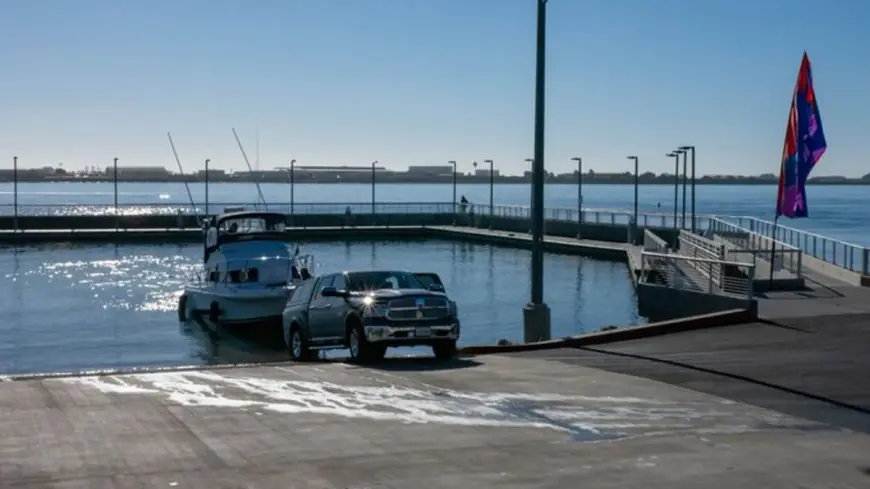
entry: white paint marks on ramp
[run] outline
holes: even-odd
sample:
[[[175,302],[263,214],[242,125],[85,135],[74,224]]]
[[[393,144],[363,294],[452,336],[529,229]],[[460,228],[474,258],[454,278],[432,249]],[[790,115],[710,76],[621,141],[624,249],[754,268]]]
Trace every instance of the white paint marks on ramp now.
[[[578,440],[595,441],[648,434],[706,430],[727,433],[752,431],[754,426],[771,426],[782,422],[782,417],[741,411],[738,406],[714,402],[683,404],[629,397],[597,397],[520,393],[483,393],[436,389],[427,390],[400,386],[352,386],[333,383],[234,376],[207,371],[178,372],[69,378],[60,381],[91,387],[105,393],[125,395],[159,395],[178,405],[255,409],[290,414],[314,414],[408,423],[433,423],[450,425],[541,428],[563,432]]]

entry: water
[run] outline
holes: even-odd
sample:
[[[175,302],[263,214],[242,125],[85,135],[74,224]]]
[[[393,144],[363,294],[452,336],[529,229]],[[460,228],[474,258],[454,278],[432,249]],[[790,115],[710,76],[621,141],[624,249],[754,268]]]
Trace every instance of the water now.
[[[175,304],[186,274],[199,264],[202,249],[195,245],[142,246],[39,247],[0,251],[0,312],[0,373],[73,371],[100,368],[228,363],[287,359],[285,354],[255,342],[224,336],[214,343],[197,324],[178,324]],[[463,344],[491,344],[502,338],[522,341],[521,309],[529,297],[529,252],[522,250],[440,241],[420,242],[338,243],[302,243],[303,250],[316,256],[318,270],[389,268],[439,272],[451,297],[458,303],[463,329]],[[608,325],[631,325],[645,322],[637,314],[636,299],[625,264],[599,261],[572,256],[549,254],[545,256],[545,299],[551,308],[554,338],[598,329]]]
[[[809,186],[808,191],[809,219],[784,220],[781,224],[870,247],[870,232],[863,223],[870,222],[870,186]],[[743,215],[772,219],[776,186],[748,185],[698,185],[696,190],[698,214]],[[19,185],[19,205],[38,206],[66,204],[81,205],[111,205],[115,201],[112,183],[71,183],[23,183]],[[119,183],[119,205],[139,205],[141,212],[151,212],[150,205],[177,205],[179,209],[189,207],[189,199],[183,183]],[[363,184],[300,184],[295,186],[295,202],[300,203],[371,202],[371,186]],[[453,198],[453,187],[448,184],[384,184],[375,186],[376,200],[380,202],[450,202]],[[626,209],[633,208],[633,187],[626,185],[585,185],[583,189],[585,208]],[[672,213],[674,200],[673,185],[644,185],[639,188],[639,211]],[[214,183],[209,188],[211,203],[254,203],[259,198],[254,184]],[[494,187],[495,204],[528,205],[530,201],[529,184],[499,184]],[[561,184],[546,186],[545,203],[547,207],[577,207],[577,186]],[[473,203],[489,203],[489,186],[485,184],[462,184],[457,187],[457,195],[464,195]],[[287,204],[289,200],[289,185],[269,183],[261,185],[266,200],[271,203]],[[12,183],[0,183],[0,207],[0,212],[11,213]],[[189,184],[195,201],[201,205],[204,201],[204,184]]]

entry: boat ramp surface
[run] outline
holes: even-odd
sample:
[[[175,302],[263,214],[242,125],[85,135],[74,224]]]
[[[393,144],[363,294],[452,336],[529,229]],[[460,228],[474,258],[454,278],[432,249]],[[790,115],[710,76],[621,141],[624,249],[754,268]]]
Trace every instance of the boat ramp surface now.
[[[860,413],[860,406],[870,407],[870,400],[844,391],[868,388],[859,383],[870,362],[859,358],[857,345],[867,343],[866,316],[841,331],[835,343],[825,343],[828,336],[759,323],[612,344],[598,349],[564,349],[547,352],[462,358],[441,365],[424,359],[398,359],[367,368],[336,362],[170,371],[121,375],[59,377],[0,382],[0,487],[125,488],[129,487],[228,488],[560,488],[593,487],[599,488],[866,487],[870,482],[870,415]],[[811,390],[829,386],[817,399],[725,375],[730,369],[749,376],[767,374],[766,381]],[[841,397],[852,408],[831,404],[824,396]],[[812,348],[829,351],[840,346],[840,353],[807,355]]]

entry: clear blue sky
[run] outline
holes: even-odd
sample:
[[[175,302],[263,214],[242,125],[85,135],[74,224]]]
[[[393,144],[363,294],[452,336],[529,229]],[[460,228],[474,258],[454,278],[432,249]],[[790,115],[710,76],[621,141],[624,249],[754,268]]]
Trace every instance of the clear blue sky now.
[[[393,168],[458,160],[462,170],[470,171],[472,160],[493,159],[504,173],[522,173],[533,148],[535,0],[29,0],[0,2],[0,61],[0,160],[7,169],[16,154],[24,167],[58,164],[71,168],[108,164],[117,155],[123,165],[174,165],[165,134],[171,131],[187,171],[199,168],[207,157],[216,168],[244,168],[230,129],[235,126],[252,156],[258,129],[262,169],[286,164],[290,157],[305,165],[365,165],[374,160]],[[629,170],[625,155],[639,154],[643,170],[668,171],[672,163],[663,155],[677,144],[696,144],[701,173],[757,173],[778,171],[788,105],[803,50],[809,51],[829,149],[813,175],[870,173],[865,147],[870,115],[870,2],[857,0],[818,1],[798,0],[549,0],[546,165],[549,172],[572,171],[571,156],[582,156],[587,167],[602,172]]]

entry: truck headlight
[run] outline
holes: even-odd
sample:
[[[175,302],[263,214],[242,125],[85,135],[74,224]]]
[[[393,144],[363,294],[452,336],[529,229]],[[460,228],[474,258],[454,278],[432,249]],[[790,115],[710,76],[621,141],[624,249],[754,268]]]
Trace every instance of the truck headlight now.
[[[363,316],[363,317],[376,318],[381,318],[385,316],[386,309],[385,305],[377,303],[371,297],[364,297],[358,304]]]

